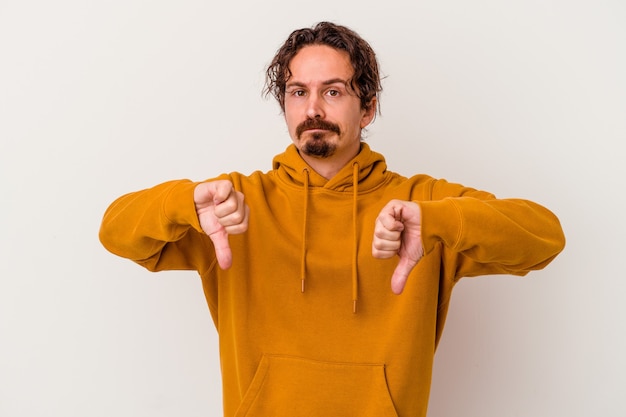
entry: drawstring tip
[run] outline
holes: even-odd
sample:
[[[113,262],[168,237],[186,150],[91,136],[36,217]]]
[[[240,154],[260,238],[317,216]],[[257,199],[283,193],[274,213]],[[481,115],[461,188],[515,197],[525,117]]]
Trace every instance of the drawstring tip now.
[[[304,293],[305,291],[305,281],[303,278],[301,281],[301,292]]]
[[[353,300],[353,313],[356,313],[356,310],[357,300]]]

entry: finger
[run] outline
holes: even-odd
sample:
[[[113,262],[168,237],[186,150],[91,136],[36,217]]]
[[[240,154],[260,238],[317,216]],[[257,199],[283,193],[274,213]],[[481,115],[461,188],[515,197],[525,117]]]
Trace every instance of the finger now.
[[[389,258],[396,255],[401,245],[401,240],[402,230],[390,230],[384,225],[384,221],[379,218],[376,223],[372,243],[372,253],[375,258],[384,259]],[[394,227],[394,223],[389,226]]]
[[[376,247],[380,249],[384,249],[389,245],[399,244],[402,236],[402,232],[398,231],[390,231],[381,229],[375,231],[373,241]]]
[[[213,202],[215,206],[222,204],[230,198],[234,191],[232,183],[229,181],[215,181],[215,188],[213,196]]]
[[[215,214],[220,224],[226,228],[229,233],[231,232],[230,228],[237,229],[242,229],[237,226],[244,225],[243,231],[247,230],[247,224],[249,213],[249,208],[244,202],[244,198],[242,192],[234,192],[226,201],[215,207]]]
[[[229,243],[228,239],[228,235],[225,230],[219,230],[209,235],[210,239],[212,240],[215,250],[217,260],[219,265],[221,269],[227,269],[231,267],[232,263],[232,254]]]
[[[197,185],[194,190],[194,200],[196,207],[202,209],[213,203],[214,187],[212,183],[203,182]]]
[[[409,275],[413,269],[415,267],[416,263],[406,257],[401,257],[397,266],[392,276],[391,281],[391,288],[393,293],[397,294],[401,294],[405,287]]]
[[[244,204],[243,209],[244,213],[242,219],[239,215],[237,218],[240,219],[232,224],[233,225],[224,226],[225,231],[229,234],[240,234],[245,232],[248,230],[249,216],[250,210],[248,206]]]
[[[390,207],[383,210],[380,214],[377,220],[377,225],[382,226],[378,229],[389,231],[400,232],[404,229],[404,225],[401,219],[402,218],[397,216],[397,211],[394,207]]]
[[[395,240],[385,240],[377,238],[374,238],[372,245],[372,252],[375,257],[383,259],[391,257],[397,255],[401,245],[401,241],[399,239]]]
[[[399,238],[400,235],[404,227],[403,223],[394,218],[392,213],[381,212],[377,218],[375,222],[374,229],[374,236],[383,239],[391,240]]]
[[[389,241],[400,240],[402,232],[401,228],[396,227],[395,229],[389,229],[380,223],[376,225],[374,233],[376,239]]]
[[[391,250],[387,251],[374,248],[372,250],[372,256],[377,259],[388,259],[393,257],[397,255],[397,250]]]

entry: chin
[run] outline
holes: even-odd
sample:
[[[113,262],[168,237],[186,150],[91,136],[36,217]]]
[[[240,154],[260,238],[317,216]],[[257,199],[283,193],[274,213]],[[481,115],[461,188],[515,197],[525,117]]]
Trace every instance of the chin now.
[[[315,139],[307,141],[301,146],[300,151],[304,154],[308,156],[316,157],[321,158],[326,158],[332,156],[335,152],[336,148],[335,145],[323,139]]]

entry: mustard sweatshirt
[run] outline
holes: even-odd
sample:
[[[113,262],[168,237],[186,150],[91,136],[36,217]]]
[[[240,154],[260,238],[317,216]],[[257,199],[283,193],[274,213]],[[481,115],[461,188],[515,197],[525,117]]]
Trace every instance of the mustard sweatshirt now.
[[[461,277],[491,274],[523,275],[546,266],[564,247],[565,240],[558,219],[548,210],[530,201],[515,199],[496,199],[492,194],[422,175],[407,178],[387,170],[384,158],[363,142],[360,154],[329,181],[312,170],[300,157],[293,144],[274,159],[272,171],[246,176],[235,172],[218,177],[230,180],[244,195],[251,212],[247,233],[229,236],[234,261],[229,271],[218,268],[211,240],[201,230],[194,206],[193,193],[196,183],[186,180],[173,181],[120,197],[106,210],[100,232],[101,243],[111,252],[134,261],[150,270],[196,270],[200,275],[208,305],[219,336],[225,416],[317,417],[321,416],[364,417],[426,417],[434,354],[444,326],[452,289]],[[375,220],[382,207],[392,199],[411,200],[419,203],[422,213],[422,236],[425,254],[410,276],[404,292],[398,296],[390,291],[390,280],[398,259],[379,260],[372,257],[372,242]]]

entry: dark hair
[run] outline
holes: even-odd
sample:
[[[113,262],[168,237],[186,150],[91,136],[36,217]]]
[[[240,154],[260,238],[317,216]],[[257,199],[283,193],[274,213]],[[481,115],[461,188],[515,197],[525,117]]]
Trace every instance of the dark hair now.
[[[293,31],[274,57],[266,72],[266,84],[264,95],[273,95],[279,103],[282,110],[285,110],[285,86],[291,75],[289,65],[292,59],[304,46],[313,45],[325,45],[347,52],[355,72],[353,78],[349,81],[349,85],[357,94],[360,99],[362,108],[367,109],[371,104],[371,100],[379,95],[382,90],[378,63],[374,52],[370,45],[355,32],[346,27],[328,22],[320,22],[312,28],[304,28]]]

